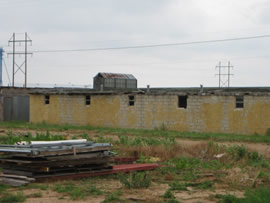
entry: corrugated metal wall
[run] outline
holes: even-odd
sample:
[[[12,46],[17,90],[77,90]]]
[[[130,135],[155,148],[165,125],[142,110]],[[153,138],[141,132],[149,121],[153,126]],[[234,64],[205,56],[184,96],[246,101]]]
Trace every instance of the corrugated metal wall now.
[[[124,88],[131,89],[136,89],[137,87],[137,80],[135,79],[131,79],[113,78],[101,78],[97,77],[95,78],[94,79],[94,89],[101,89],[101,85],[103,85],[103,88],[106,89],[115,89],[113,88],[120,89],[126,89]]]
[[[0,109],[1,117],[0,115],[0,120],[5,121],[24,121],[29,122],[29,96],[0,96],[0,101],[2,101],[0,104],[1,105]]]

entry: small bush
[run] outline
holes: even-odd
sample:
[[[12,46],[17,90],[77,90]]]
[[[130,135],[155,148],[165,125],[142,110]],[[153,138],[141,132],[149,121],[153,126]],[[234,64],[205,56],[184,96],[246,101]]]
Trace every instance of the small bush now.
[[[162,197],[166,199],[175,199],[175,197],[171,190],[172,189],[168,189],[164,194]]]
[[[239,198],[238,198],[233,195],[228,194],[224,195],[218,195],[220,194],[216,195],[217,198],[221,198],[220,199],[219,203],[239,203],[241,202]]]
[[[243,146],[235,145],[237,146],[232,146],[227,148],[228,153],[231,154],[232,158],[233,158],[237,161],[238,161],[244,158],[248,155],[248,153],[247,149]]]
[[[263,159],[262,155],[261,155],[257,152],[252,152],[248,154],[249,161],[250,160],[257,162],[262,160]]]
[[[135,173],[125,174],[119,173],[118,176],[120,180],[120,181],[125,187],[129,189],[134,188],[148,188],[151,184],[151,178],[149,174],[144,172],[133,172]]]

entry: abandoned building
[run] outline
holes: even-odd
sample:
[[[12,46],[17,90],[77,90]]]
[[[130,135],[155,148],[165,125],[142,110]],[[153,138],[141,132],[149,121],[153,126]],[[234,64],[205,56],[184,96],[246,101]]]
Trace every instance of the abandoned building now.
[[[58,91],[57,89],[33,91],[30,95],[30,122],[36,123],[45,122],[56,124],[71,124],[129,128],[136,128],[151,129],[164,127],[170,130],[175,130],[189,132],[208,132],[225,133],[248,134],[259,133],[263,135],[270,126],[270,88],[228,88],[224,89],[212,88],[204,88],[204,90],[197,88],[169,88],[152,89],[122,90],[115,90],[101,91],[93,89],[83,90],[65,90]]]
[[[94,78],[94,89],[98,90],[119,89],[137,89],[137,80],[133,75],[129,74],[110,73],[98,73]]]

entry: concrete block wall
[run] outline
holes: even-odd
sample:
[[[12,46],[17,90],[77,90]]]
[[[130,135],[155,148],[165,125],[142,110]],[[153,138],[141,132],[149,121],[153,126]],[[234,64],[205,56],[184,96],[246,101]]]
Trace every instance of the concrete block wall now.
[[[44,121],[50,123],[62,124],[66,123],[73,124],[129,128],[141,128],[148,129],[161,128],[165,127],[172,130],[192,132],[234,133],[241,134],[264,133],[270,126],[270,96],[256,96],[248,95],[244,96],[244,108],[235,108],[235,96],[199,95],[189,95],[187,101],[187,108],[178,108],[178,95],[169,95],[135,94],[135,106],[129,106],[129,95],[91,95],[91,103],[89,106],[85,105],[85,95],[50,95],[50,105],[44,105],[44,95],[30,95],[30,118],[31,122],[40,122]]]

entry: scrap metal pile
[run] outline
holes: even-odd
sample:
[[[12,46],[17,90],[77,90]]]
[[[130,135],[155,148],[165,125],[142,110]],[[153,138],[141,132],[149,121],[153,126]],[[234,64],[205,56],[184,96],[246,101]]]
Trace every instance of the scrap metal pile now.
[[[95,171],[112,170],[112,162],[113,160],[111,150],[113,145],[106,143],[99,143],[89,142],[86,140],[65,140],[63,141],[34,141],[24,145],[0,145],[0,152],[2,155],[0,159],[0,167],[3,169],[2,182],[14,182],[13,186],[20,182],[29,182],[36,179],[42,179],[57,176]]]

